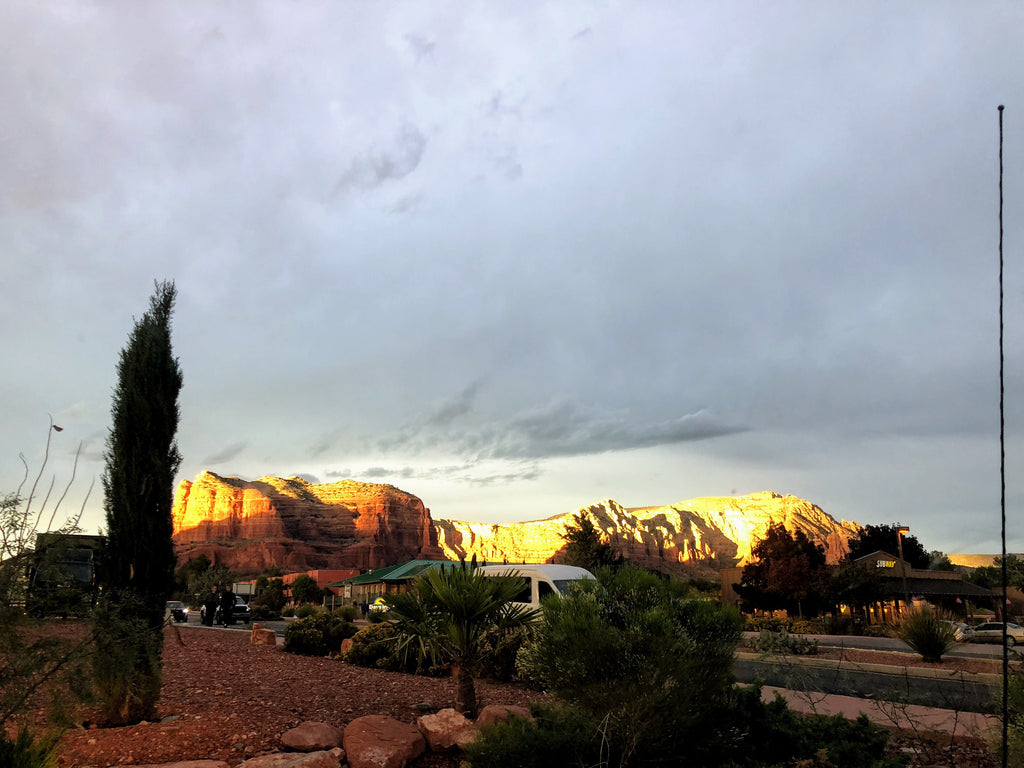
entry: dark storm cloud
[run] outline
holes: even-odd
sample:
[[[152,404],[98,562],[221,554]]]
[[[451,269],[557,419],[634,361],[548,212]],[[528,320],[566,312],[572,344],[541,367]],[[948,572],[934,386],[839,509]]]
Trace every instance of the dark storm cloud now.
[[[403,179],[413,173],[420,164],[427,142],[426,137],[413,125],[405,124],[400,129],[391,146],[385,150],[371,149],[354,158],[349,166],[338,179],[333,190],[334,194],[346,194],[352,191],[366,191],[371,190],[387,182]]]
[[[201,461],[205,465],[215,465],[227,462],[237,457],[245,450],[248,445],[248,441],[239,441],[224,447],[215,453],[207,456]]]

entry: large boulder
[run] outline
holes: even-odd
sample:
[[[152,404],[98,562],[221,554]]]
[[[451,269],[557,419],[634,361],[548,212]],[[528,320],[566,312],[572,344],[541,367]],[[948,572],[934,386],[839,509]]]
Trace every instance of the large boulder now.
[[[476,732],[475,724],[453,708],[445,708],[434,714],[425,715],[418,718],[417,724],[432,751],[443,751],[458,745],[462,749],[475,738]]]
[[[426,742],[421,732],[414,726],[382,715],[368,715],[353,720],[345,728],[343,743],[350,768],[402,768],[409,762],[422,755],[426,748]]]

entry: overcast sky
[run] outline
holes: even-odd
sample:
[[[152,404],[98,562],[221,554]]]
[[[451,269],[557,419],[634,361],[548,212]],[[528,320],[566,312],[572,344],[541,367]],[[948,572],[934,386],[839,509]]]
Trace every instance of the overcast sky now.
[[[1024,551],[1024,9],[1020,2],[557,2],[6,2],[0,4],[0,250],[2,263],[0,489],[14,491],[25,468],[39,471],[51,413],[57,425],[45,478],[70,479],[70,456],[82,441],[82,457],[64,508],[86,505],[85,529],[103,526],[101,475],[117,357],[159,278],[173,280],[179,291],[172,336],[183,370],[180,480],[204,470],[251,479],[269,474],[391,483],[422,498],[435,517],[494,522],[544,518],[612,497],[628,508],[769,489],[806,498],[841,520],[907,524],[925,547],[950,552],[999,552],[998,104],[1005,104],[1006,410],[1008,548]]]

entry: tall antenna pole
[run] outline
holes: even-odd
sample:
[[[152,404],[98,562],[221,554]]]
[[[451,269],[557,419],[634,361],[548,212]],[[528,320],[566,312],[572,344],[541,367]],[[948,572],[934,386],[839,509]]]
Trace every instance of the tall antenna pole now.
[[[1001,567],[1002,592],[1001,597],[1001,609],[1003,634],[1002,641],[1003,658],[1002,663],[1002,768],[1008,768],[1008,704],[1009,662],[1007,614],[1007,577],[1005,443],[1004,384],[1004,343],[1003,228],[1003,105],[998,106],[999,119],[999,377],[1000,445]]]

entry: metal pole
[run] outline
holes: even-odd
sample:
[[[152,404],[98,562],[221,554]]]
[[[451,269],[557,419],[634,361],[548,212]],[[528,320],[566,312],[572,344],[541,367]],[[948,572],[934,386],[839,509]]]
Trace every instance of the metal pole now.
[[[904,603],[909,611],[910,606],[910,602],[906,576],[906,565],[903,552],[902,538],[903,534],[909,532],[909,527],[903,526],[898,526],[897,534],[899,555],[901,566],[902,581],[904,596]]]

